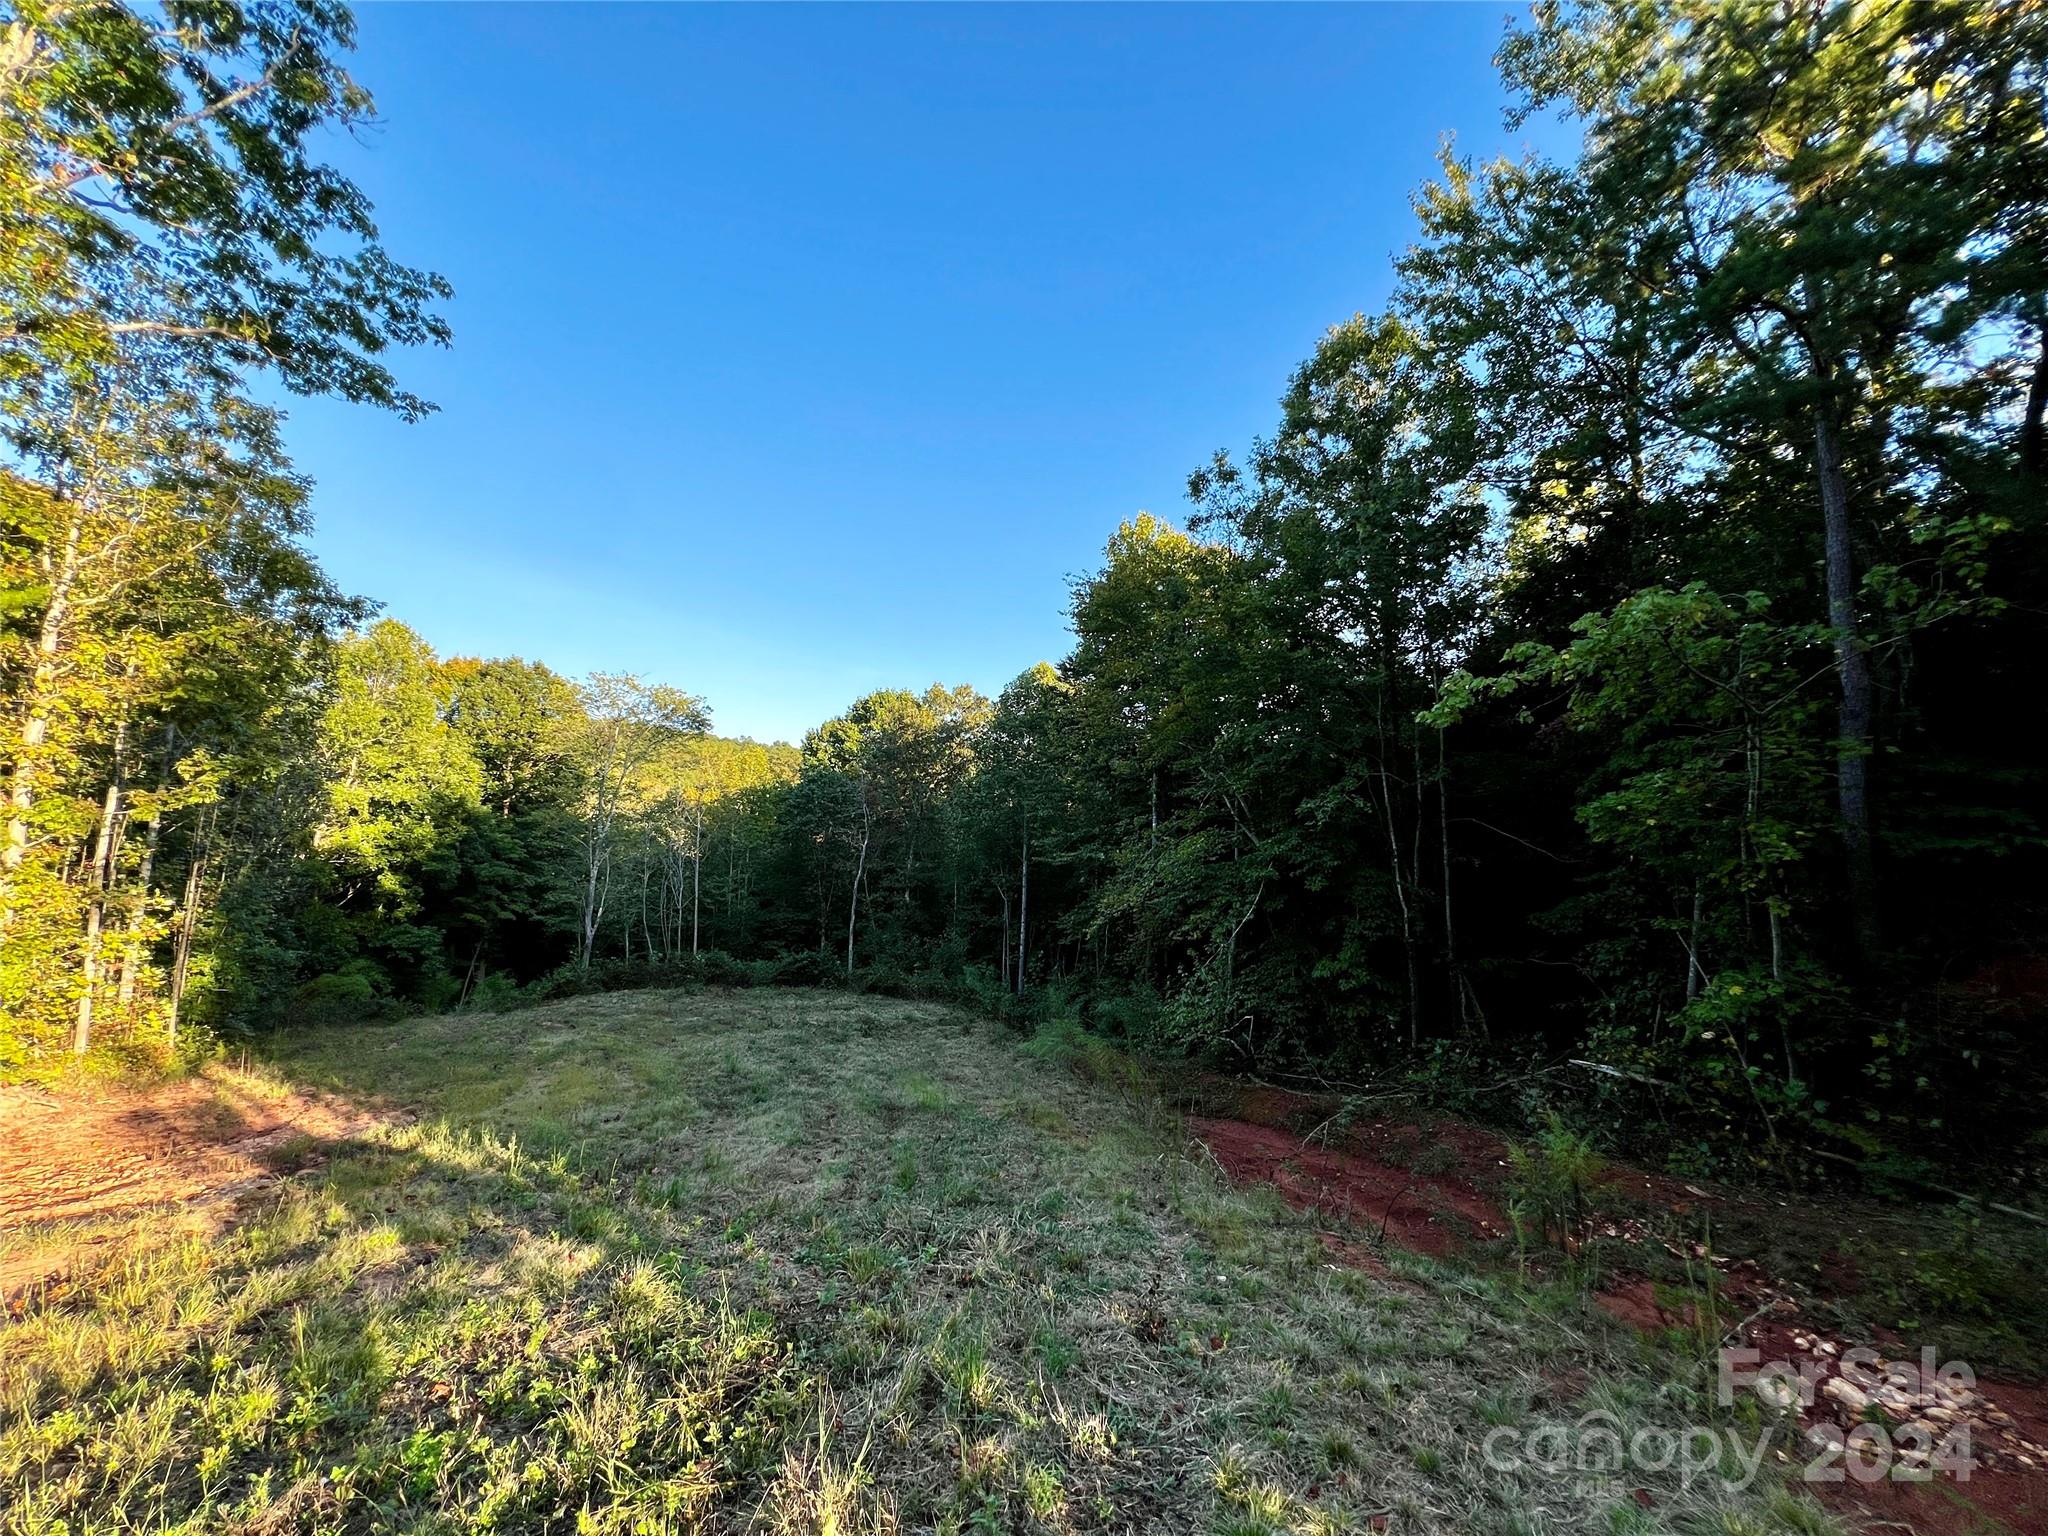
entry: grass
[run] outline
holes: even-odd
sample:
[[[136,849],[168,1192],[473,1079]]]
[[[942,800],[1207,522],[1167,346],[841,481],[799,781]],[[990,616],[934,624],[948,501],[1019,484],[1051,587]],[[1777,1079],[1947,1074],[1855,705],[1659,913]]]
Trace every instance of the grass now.
[[[1583,1308],[1397,1254],[1386,1279],[1331,1265],[1308,1217],[1221,1181],[1131,1063],[1069,1040],[1027,1044],[959,1010],[838,993],[610,994],[531,1012],[337,1028],[280,1041],[271,1069],[296,1083],[378,1098],[417,1112],[283,1185],[232,1232],[208,1241],[136,1229],[104,1271],[0,1330],[0,1531],[15,1536],[112,1531],[234,1532],[1103,1531],[1263,1532],[1824,1531],[1825,1520],[1781,1491],[1643,1471],[1627,1487],[1487,1466],[1479,1451],[1488,1429],[1574,1419],[1596,1404],[1626,1425],[1686,1425],[1710,1413],[1711,1377],[1694,1361],[1658,1356]]]

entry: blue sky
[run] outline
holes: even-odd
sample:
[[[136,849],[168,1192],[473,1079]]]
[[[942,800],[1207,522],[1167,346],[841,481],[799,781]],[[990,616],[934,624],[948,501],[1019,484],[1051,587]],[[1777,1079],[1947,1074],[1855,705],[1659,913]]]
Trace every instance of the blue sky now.
[[[454,281],[454,349],[407,359],[402,376],[442,410],[415,427],[330,401],[292,401],[288,442],[317,485],[315,549],[343,586],[378,599],[444,653],[525,654],[567,673],[627,669],[707,696],[720,732],[790,739],[872,687],[967,682],[991,692],[1035,661],[1065,654],[1068,581],[1092,569],[1117,523],[1142,509],[1180,518],[1187,472],[1271,426],[1287,375],[1327,325],[1385,300],[1392,257],[1413,235],[1408,199],[1448,132],[1466,154],[1511,150],[1490,58],[1510,9],[1504,4],[1332,7],[596,7],[366,4],[353,73],[376,94],[384,124],[333,155],[372,195],[391,250]]]

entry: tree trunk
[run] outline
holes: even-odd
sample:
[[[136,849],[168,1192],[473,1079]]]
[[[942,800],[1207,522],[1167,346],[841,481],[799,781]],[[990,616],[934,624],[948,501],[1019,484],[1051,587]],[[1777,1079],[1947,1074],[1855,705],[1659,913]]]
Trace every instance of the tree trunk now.
[[[217,819],[217,811],[210,808],[203,822],[189,862],[183,903],[180,911],[175,944],[167,1025],[169,1044],[175,1050],[182,1003],[188,981],[190,960],[204,885],[204,876],[213,828]]]
[[[1448,799],[1448,779],[1444,727],[1437,728],[1438,748],[1437,780],[1439,807],[1439,842],[1446,967],[1452,994],[1452,1011],[1462,1029],[1470,1022],[1471,1012],[1468,1006],[1466,985],[1458,961],[1452,890],[1452,865],[1449,836]]]
[[[1239,934],[1252,918],[1263,895],[1266,883],[1262,880],[1244,914],[1232,928],[1225,945],[1225,980],[1221,1026],[1226,1038],[1235,1025],[1235,996],[1234,992],[1235,950]],[[1248,1039],[1246,1048],[1249,1054],[1250,1043]]]
[[[1000,980],[1005,992],[1011,990],[1011,906],[1006,889],[999,885],[998,890],[1002,911],[1002,934],[999,961]]]
[[[53,579],[39,630],[36,654],[9,790],[9,813],[5,845],[0,850],[0,886],[6,889],[0,900],[0,931],[10,925],[13,911],[12,878],[26,857],[29,838],[28,825],[36,791],[36,778],[49,724],[49,695],[54,684],[79,566],[82,514],[73,514]]]
[[[864,875],[865,861],[870,839],[867,814],[864,805],[862,830],[850,897],[846,947],[846,974],[850,982],[854,973],[855,935],[859,896]]]
[[[2048,434],[2044,432],[2044,416],[2048,416],[2048,324],[2043,325],[2039,353],[2029,389],[2021,433],[2021,463],[2024,474],[2039,479],[2048,467]]]
[[[1409,1037],[1411,1048],[1419,1044],[1419,975],[1413,935],[1413,926],[1402,867],[1392,795],[1391,776],[1382,768],[1380,775],[1382,804],[1389,847],[1389,865],[1400,914],[1408,988]]]
[[[1689,939],[1687,945],[1687,967],[1685,987],[1685,996],[1688,1003],[1695,1001],[1706,978],[1699,955],[1703,924],[1704,904],[1703,886],[1696,878],[1693,889]]]
[[[1873,729],[1873,687],[1856,622],[1857,584],[1846,481],[1842,465],[1834,403],[1824,395],[1816,405],[1814,423],[1817,474],[1824,521],[1826,581],[1829,619],[1835,647],[1840,690],[1837,772],[1840,831],[1846,858],[1851,921],[1858,954],[1866,968],[1876,966],[1880,956],[1877,885],[1871,835],[1868,776]],[[1823,365],[1817,369],[1823,389],[1831,384],[1831,371]]]
[[[703,827],[702,808],[700,803],[697,808],[696,827],[693,843],[693,862],[691,916],[692,934],[691,952],[693,957],[699,954],[701,881],[703,842]]]
[[[1420,744],[1420,730],[1411,727],[1412,780],[1415,794],[1414,817],[1410,862],[1411,866],[1411,883],[1420,895],[1423,889],[1421,870],[1423,858],[1424,830],[1426,824],[1423,767]]]
[[[118,991],[118,1005],[124,1016],[132,1012],[138,975],[144,950],[141,932],[151,891],[155,861],[160,841],[162,817],[160,812],[150,820],[145,837],[144,850],[138,873],[135,903],[127,924]]]
[[[81,991],[78,1002],[73,1045],[74,1055],[84,1056],[90,1048],[96,1003],[101,976],[101,952],[107,890],[110,883],[115,843],[115,827],[120,815],[124,781],[125,722],[115,728],[111,778],[105,793],[89,873],[90,896],[87,908]]]
[[[602,860],[594,844],[588,851],[588,863],[583,916],[583,945],[580,959],[582,971],[587,975],[591,965],[598,924],[601,918],[603,905],[599,892],[599,877]]]
[[[477,979],[477,969],[480,962],[483,943],[480,939],[473,948],[472,958],[466,970],[465,978],[458,999],[458,1007],[465,1006],[470,998],[473,986]]]
[[[1028,951],[1028,882],[1029,860],[1029,828],[1028,813],[1023,822],[1020,857],[1020,891],[1018,913],[1017,959],[1014,979],[1016,995],[1022,998],[1026,989],[1026,962]]]

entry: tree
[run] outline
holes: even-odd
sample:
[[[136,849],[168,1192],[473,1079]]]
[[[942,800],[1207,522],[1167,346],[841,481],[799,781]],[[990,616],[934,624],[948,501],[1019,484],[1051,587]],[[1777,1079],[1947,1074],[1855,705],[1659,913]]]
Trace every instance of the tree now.
[[[1062,797],[1058,767],[1058,745],[1071,689],[1052,667],[1041,662],[1005,687],[987,726],[977,787],[995,846],[993,882],[1001,892],[1003,855],[1014,850],[1015,908],[1014,963],[1006,952],[1002,966],[1017,997],[1025,996],[1029,983],[1032,923],[1033,828],[1037,823],[1042,858],[1049,822],[1056,827]],[[1005,933],[1010,906],[1004,891]]]
[[[582,718],[582,699],[575,685],[541,664],[516,659],[454,658],[443,665],[451,685],[447,720],[469,745],[483,776],[486,803],[501,817],[571,802],[576,791],[575,732]]]
[[[1854,941],[1866,967],[1880,961],[1880,921],[1869,769],[1877,743],[1871,578],[1896,550],[1954,535],[1973,541],[1981,525],[1918,527],[1902,517],[1902,469],[1921,455],[1900,439],[1968,433],[1999,398],[1974,379],[1977,359],[2048,278],[2039,248],[2013,242],[2015,171],[2038,170],[2048,26],[2028,8],[1920,6],[1895,0],[1807,8],[1777,0],[1661,6],[1617,2],[1584,7],[1545,6],[1503,52],[1505,75],[1532,108],[1559,104],[1588,120],[1589,225],[1649,217],[1680,236],[1660,252],[1663,281],[1652,324],[1664,350],[1718,376],[1716,389],[1698,391],[1690,416],[1709,434],[1730,420],[1755,419],[1797,429],[1811,473],[1840,700],[1837,800]]]
[[[247,368],[273,370],[291,390],[369,401],[414,417],[430,407],[398,385],[382,358],[389,347],[448,341],[448,327],[430,308],[451,293],[442,278],[396,263],[384,252],[363,193],[311,153],[320,134],[370,122],[373,103],[337,62],[354,40],[347,7],[325,0],[223,6],[176,0],[146,11],[111,3],[17,0],[0,12],[0,231],[0,388],[17,400],[42,394],[53,376],[74,380],[141,350],[173,354],[196,381],[219,387]]]
[[[321,723],[322,776],[327,786],[327,808],[314,835],[314,849],[331,874],[333,908],[351,923],[350,958],[360,952],[378,968],[375,984],[381,994],[397,974],[401,990],[413,991],[445,968],[440,933],[424,913],[424,873],[444,847],[455,841],[481,801],[483,774],[465,739],[448,724],[449,682],[432,651],[412,630],[385,619],[343,642],[338,651],[334,694]]]
[[[1196,492],[1209,498],[1208,520],[1231,530],[1246,561],[1256,625],[1285,649],[1277,678],[1259,681],[1258,779],[1307,789],[1291,815],[1284,804],[1258,819],[1279,837],[1270,851],[1278,866],[1315,885],[1341,876],[1330,854],[1379,842],[1401,943],[1409,1044],[1419,1041],[1426,1006],[1424,976],[1439,964],[1453,971],[1449,993],[1459,1020],[1469,1019],[1470,983],[1454,966],[1455,932],[1449,877],[1447,762],[1440,732],[1429,763],[1417,719],[1471,639],[1479,590],[1471,575],[1485,552],[1487,511],[1473,484],[1470,382],[1459,370],[1442,368],[1407,322],[1391,316],[1333,327],[1285,395],[1280,433],[1254,455],[1249,489],[1227,470],[1198,480]],[[1430,894],[1443,921],[1433,956],[1427,944]],[[1423,856],[1431,830],[1440,841],[1436,861]],[[1269,646],[1254,655],[1261,674],[1271,667]],[[1317,835],[1296,839],[1305,818]]]
[[[987,701],[969,687],[948,689],[935,683],[921,695],[898,689],[863,695],[844,713],[807,734],[803,751],[806,813],[816,828],[820,848],[843,846],[849,858],[845,968],[851,976],[863,893],[878,886],[894,943],[918,938],[921,897],[941,881],[946,856],[943,810],[972,767],[975,739],[990,714]]]
[[[647,684],[629,674],[592,674],[581,690],[585,719],[578,733],[577,755],[584,777],[582,856],[582,910],[579,964],[588,972],[609,891],[615,835],[635,778],[669,740],[709,730],[709,713],[700,699],[664,685]]]
[[[121,389],[74,399],[74,426],[64,452],[41,463],[41,477],[0,476],[6,515],[0,669],[6,700],[8,808],[0,865],[0,924],[23,968],[5,992],[23,1018],[49,1017],[61,992],[75,997],[75,1046],[88,1045],[104,974],[100,948],[111,911],[129,931],[117,985],[124,1014],[133,1011],[163,816],[195,807],[215,792],[184,760],[231,714],[255,708],[266,666],[284,683],[306,634],[351,613],[300,548],[305,493],[280,458],[272,414],[231,398],[155,392],[132,375]],[[138,825],[146,839],[133,869],[125,836]],[[88,842],[91,857],[74,865],[72,851]]]

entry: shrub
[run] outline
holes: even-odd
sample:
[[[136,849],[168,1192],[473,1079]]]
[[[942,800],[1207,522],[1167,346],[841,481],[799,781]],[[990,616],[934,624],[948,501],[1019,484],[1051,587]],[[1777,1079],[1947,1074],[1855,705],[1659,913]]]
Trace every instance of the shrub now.
[[[388,980],[374,962],[356,958],[335,971],[322,974],[300,985],[294,993],[290,1012],[294,1023],[316,1025],[347,1022],[370,1017],[383,1010]]]
[[[1591,1192],[1605,1165],[1587,1137],[1569,1127],[1559,1115],[1552,1113],[1532,1143],[1509,1148],[1508,1213],[1515,1226],[1518,1238],[1525,1246],[1531,1228],[1540,1242],[1554,1242],[1568,1252],[1575,1249],[1585,1224]]]
[[[752,985],[752,976],[746,965],[723,950],[708,950],[694,957],[697,979],[708,985],[730,987],[743,987]]]
[[[1163,1007],[1159,998],[1151,989],[1134,987],[1129,989],[1102,989],[1089,999],[1084,1009],[1084,1019],[1093,1031],[1107,1038],[1143,1044],[1155,1039]]]
[[[821,987],[840,984],[844,970],[820,950],[782,951],[772,957],[745,963],[753,985],[765,985]]]
[[[511,975],[503,973],[489,973],[476,983],[463,1006],[469,1011],[489,1014],[510,1011],[520,1006],[526,999],[526,992]]]

